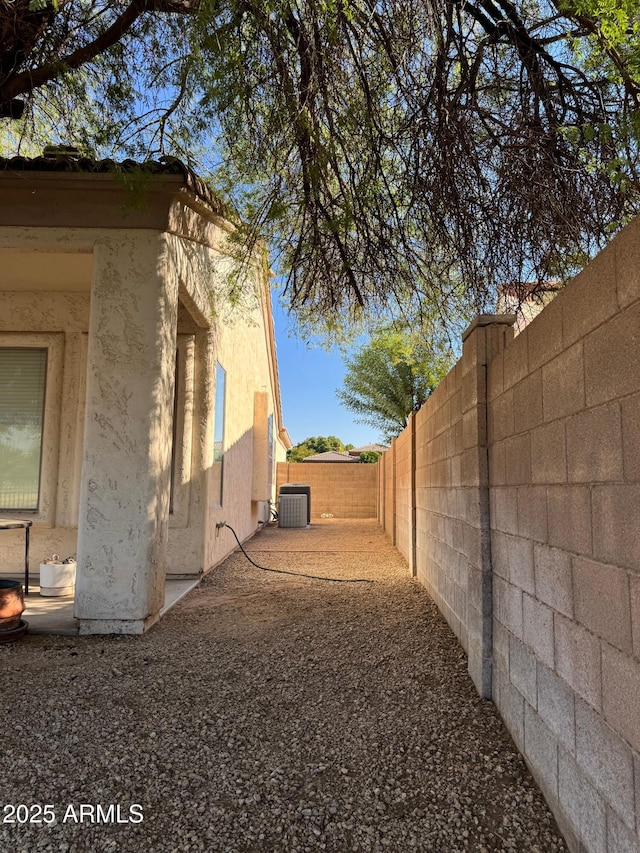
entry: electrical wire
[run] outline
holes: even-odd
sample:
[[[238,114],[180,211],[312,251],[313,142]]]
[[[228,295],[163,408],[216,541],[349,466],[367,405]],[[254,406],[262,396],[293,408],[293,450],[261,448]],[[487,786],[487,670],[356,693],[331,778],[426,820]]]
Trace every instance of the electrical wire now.
[[[235,531],[227,522],[222,522],[219,527],[227,527],[232,533],[240,549],[249,562],[254,566],[260,570],[268,572],[290,575],[297,577],[303,577],[318,580],[340,583],[367,583],[372,584],[375,582],[371,579],[365,579],[359,578],[353,579],[335,578],[319,576],[266,567],[257,564],[249,555],[244,548]]]

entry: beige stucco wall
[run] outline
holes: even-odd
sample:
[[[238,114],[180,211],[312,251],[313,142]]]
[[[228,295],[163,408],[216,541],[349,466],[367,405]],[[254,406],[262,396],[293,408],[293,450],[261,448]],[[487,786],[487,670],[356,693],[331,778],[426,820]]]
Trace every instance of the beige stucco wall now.
[[[640,849],[640,570],[640,220],[634,221],[516,338],[501,317],[488,317],[466,338],[461,359],[417,415],[415,493],[408,493],[407,477],[396,473],[396,508],[412,501],[416,510],[416,562],[418,578],[424,583],[469,654],[469,670],[480,692],[492,697],[554,811],[572,851],[607,853]],[[408,543],[403,513],[385,514],[387,530],[405,553]],[[394,472],[387,470],[384,482],[387,488]],[[395,446],[395,465],[403,455]]]
[[[80,621],[80,633],[140,632],[154,623],[164,602],[164,580],[166,571],[173,402],[178,302],[178,284],[167,265],[167,238],[160,232],[133,229],[126,233],[102,235],[95,243],[90,308],[84,441],[78,524],[78,557],[74,614]]]
[[[46,390],[43,459],[43,500],[31,532],[31,567],[36,575],[40,560],[55,553],[65,556],[76,554],[78,508],[82,451],[87,340],[92,262],[91,243],[98,235],[51,229],[45,240],[31,228],[0,229],[0,346],[45,346],[49,348],[48,382]],[[0,540],[0,571],[19,572],[24,560],[24,534],[20,531],[7,531]],[[9,251],[19,246],[20,252]],[[46,290],[49,282],[53,290]]]
[[[258,257],[246,287],[249,294],[235,312],[228,311],[218,273],[224,263],[220,242],[226,232],[219,221],[185,208],[181,198],[174,216],[177,223],[201,224],[195,235],[168,234],[149,228],[54,228],[2,227],[0,235],[0,345],[29,342],[49,347],[41,510],[33,519],[31,568],[35,575],[41,558],[52,553],[79,555],[76,612],[87,632],[107,630],[139,631],[151,624],[163,600],[164,574],[195,576],[217,564],[237,544],[227,529],[216,531],[216,521],[228,521],[244,540],[268,517],[268,498],[275,499],[275,463],[285,458],[287,441],[281,421],[267,269]],[[221,507],[211,492],[216,361],[226,369],[224,495]],[[10,530],[0,540],[0,571],[18,573],[22,567],[24,533]],[[168,511],[176,343],[179,368],[174,512]],[[273,417],[274,453],[270,456],[265,450],[269,414]]]
[[[286,458],[286,445],[277,437],[280,426],[277,397],[277,368],[272,343],[271,317],[264,270],[257,265],[247,287],[256,297],[249,296],[235,311],[217,303],[214,288],[205,305],[201,294],[202,322],[209,321],[210,330],[196,329],[194,369],[196,373],[195,422],[191,455],[192,465],[202,467],[203,478],[196,484],[192,474],[189,524],[172,524],[169,535],[169,574],[183,575],[209,569],[221,561],[237,544],[227,529],[216,530],[216,523],[225,521],[233,527],[241,541],[253,534],[269,518],[268,501],[275,500],[275,463]],[[213,273],[226,263],[218,250],[200,246],[195,247],[173,236],[171,252],[181,286],[190,294],[195,294],[203,279],[212,280]],[[213,430],[216,362],[225,370],[225,401],[223,495],[220,505],[213,470]],[[267,418],[273,416],[275,448],[272,470],[265,465]],[[270,488],[255,489],[254,466],[260,467],[260,478],[270,481]],[[193,520],[196,516],[205,519],[200,531],[193,531]],[[191,262],[195,251],[199,255],[197,266]],[[253,500],[259,492],[261,499]]]

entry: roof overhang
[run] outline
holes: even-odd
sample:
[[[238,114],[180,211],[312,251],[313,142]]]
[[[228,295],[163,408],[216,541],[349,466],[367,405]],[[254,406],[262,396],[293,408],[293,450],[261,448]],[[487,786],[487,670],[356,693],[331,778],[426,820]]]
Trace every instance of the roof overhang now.
[[[234,227],[225,218],[223,205],[189,169],[175,160],[166,165],[160,163],[136,164],[129,160],[121,164],[105,161],[56,159],[45,157],[30,159],[16,157],[0,160],[0,226],[157,229],[193,239],[194,220],[198,219],[228,229]]]

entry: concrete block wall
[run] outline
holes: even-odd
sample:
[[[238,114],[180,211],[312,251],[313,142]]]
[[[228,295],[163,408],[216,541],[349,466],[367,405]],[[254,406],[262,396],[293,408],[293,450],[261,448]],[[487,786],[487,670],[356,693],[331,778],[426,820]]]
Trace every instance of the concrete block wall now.
[[[422,566],[431,577],[427,582],[442,610],[468,655],[468,669],[481,696],[488,698],[492,695],[491,567],[489,543],[489,499],[487,473],[486,390],[486,364],[496,349],[503,346],[506,333],[510,332],[511,318],[489,315],[478,318],[465,333],[462,358],[437,390],[431,407],[425,407],[423,425],[420,411],[417,418],[416,455],[418,463],[416,478],[419,496],[417,514],[424,519],[425,530],[418,526],[419,546],[422,552],[418,558],[418,576]]]
[[[414,569],[415,555],[415,488],[412,480],[413,476],[413,443],[414,432],[412,427],[414,420],[412,415],[409,426],[395,441],[396,510],[395,515],[395,542],[396,546],[407,562],[412,573]]]
[[[348,463],[296,463],[278,462],[276,489],[287,483],[304,483],[311,486],[311,519],[319,518],[323,515],[331,515],[336,518],[377,518],[378,464]]]
[[[516,742],[535,773],[573,848],[594,851],[640,850],[640,800],[640,694],[640,426],[640,222],[636,221],[612,242],[548,307],[487,366],[491,533],[496,653],[494,669],[494,697]]]
[[[469,655],[469,670],[480,693],[492,697],[555,814],[572,851],[586,853],[640,852],[640,219],[633,222],[515,339],[499,317],[496,324],[468,330],[461,360],[415,417],[415,523],[417,572]],[[406,507],[409,477],[395,473],[396,492],[388,494],[388,483],[395,481],[385,456],[385,528],[404,532],[405,521],[389,517],[388,506]],[[406,549],[407,534],[399,534],[399,547]],[[392,449],[402,457],[403,438]]]
[[[384,497],[382,502],[383,508],[383,525],[390,537],[393,544],[396,544],[396,500],[397,496],[395,459],[396,449],[395,443],[393,443],[389,451],[383,454],[384,471],[383,490]]]
[[[461,457],[463,444],[462,381],[463,362],[460,362],[435,391],[427,403],[415,416],[416,450],[416,574],[437,604],[464,648],[468,650],[467,622],[466,617],[468,579],[467,560],[465,549],[465,520],[473,509],[465,503],[461,485]],[[467,535],[467,547],[473,537]]]

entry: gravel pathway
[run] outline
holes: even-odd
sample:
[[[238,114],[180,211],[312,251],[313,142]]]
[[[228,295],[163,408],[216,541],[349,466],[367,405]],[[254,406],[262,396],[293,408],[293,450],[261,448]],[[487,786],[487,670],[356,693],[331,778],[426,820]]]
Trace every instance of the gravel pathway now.
[[[267,527],[247,547],[256,562],[297,572],[373,579],[375,583],[333,583],[262,572],[236,552],[144,637],[79,638],[28,636],[16,644],[0,646],[3,727],[0,781],[0,850],[113,853],[296,851],[423,851],[449,853],[456,851],[566,851],[552,817],[490,702],[480,701],[467,674],[464,654],[424,590],[408,576],[406,566],[375,523],[324,521],[302,531]]]

